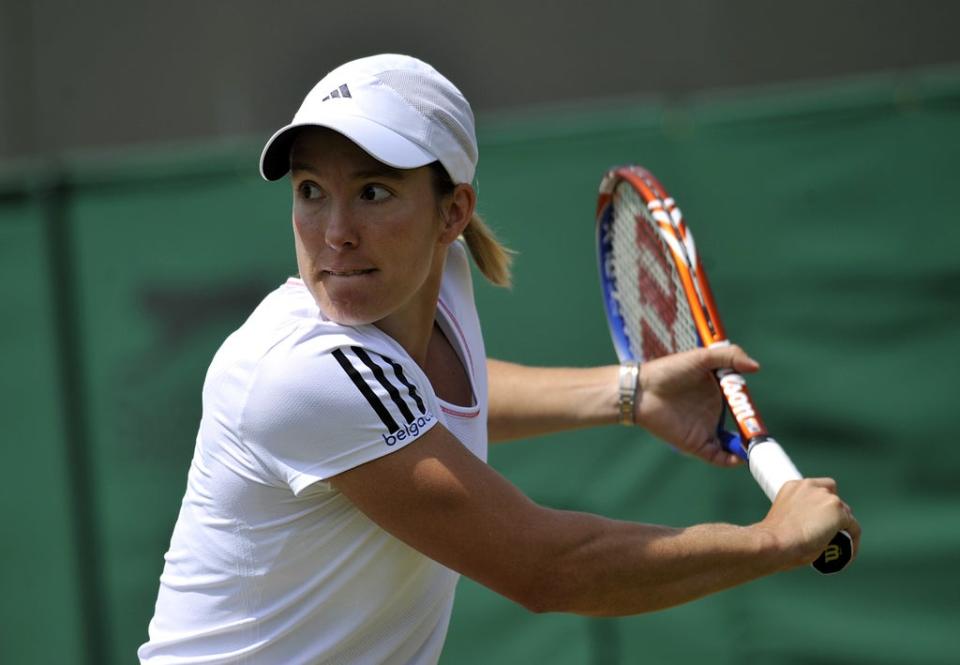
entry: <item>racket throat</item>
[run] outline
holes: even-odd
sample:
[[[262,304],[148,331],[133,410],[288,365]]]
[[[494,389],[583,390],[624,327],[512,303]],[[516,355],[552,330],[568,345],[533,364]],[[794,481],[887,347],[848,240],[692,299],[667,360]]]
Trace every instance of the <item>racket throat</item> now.
[[[725,404],[736,422],[741,436],[744,441],[751,442],[758,438],[767,436],[768,432],[755,407],[746,385],[745,379],[734,370],[722,369],[715,372],[718,381],[724,397]]]

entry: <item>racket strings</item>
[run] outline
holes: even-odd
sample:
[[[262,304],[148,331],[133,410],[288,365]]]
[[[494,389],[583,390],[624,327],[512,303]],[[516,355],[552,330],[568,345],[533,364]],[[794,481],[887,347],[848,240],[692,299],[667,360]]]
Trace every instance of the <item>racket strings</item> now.
[[[667,248],[660,234],[660,230],[639,193],[629,183],[620,182],[613,191],[612,255],[617,288],[616,298],[634,357],[641,359],[651,359],[675,352],[689,350],[699,346],[699,339],[679,275]]]

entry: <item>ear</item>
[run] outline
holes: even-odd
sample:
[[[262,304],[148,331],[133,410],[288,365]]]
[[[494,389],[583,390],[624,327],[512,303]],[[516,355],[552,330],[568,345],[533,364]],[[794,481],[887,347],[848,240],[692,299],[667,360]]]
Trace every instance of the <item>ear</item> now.
[[[441,228],[440,241],[444,244],[451,244],[460,236],[473,217],[477,199],[475,191],[470,184],[458,184],[452,193],[445,197],[440,203],[441,221]]]

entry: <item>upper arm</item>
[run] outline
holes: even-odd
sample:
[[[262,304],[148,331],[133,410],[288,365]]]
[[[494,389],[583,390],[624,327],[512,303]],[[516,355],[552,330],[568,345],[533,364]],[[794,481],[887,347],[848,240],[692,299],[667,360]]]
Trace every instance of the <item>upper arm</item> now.
[[[422,435],[416,443],[331,478],[332,485],[382,528],[430,558],[473,579],[522,604],[531,606],[547,572],[544,563],[552,560],[551,523],[556,513],[537,505],[495,471],[471,453],[441,424]]]

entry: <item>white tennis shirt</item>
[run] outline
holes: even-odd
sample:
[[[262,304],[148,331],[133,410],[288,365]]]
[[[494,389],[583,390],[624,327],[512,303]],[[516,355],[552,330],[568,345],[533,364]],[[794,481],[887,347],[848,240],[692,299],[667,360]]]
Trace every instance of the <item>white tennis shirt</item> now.
[[[395,341],[372,326],[345,327],[324,319],[304,283],[294,278],[266,297],[240,329],[230,336],[215,355],[203,387],[203,412],[186,491],[167,555],[148,641],[137,651],[142,663],[349,664],[436,664],[446,633],[458,575],[386,533],[325,482],[331,476],[410,445],[439,421],[482,460],[487,457],[487,384],[485,355],[465,249],[459,241],[449,249],[437,313],[438,323],[458,353],[472,383],[474,406],[456,406],[438,399],[424,373]]]

